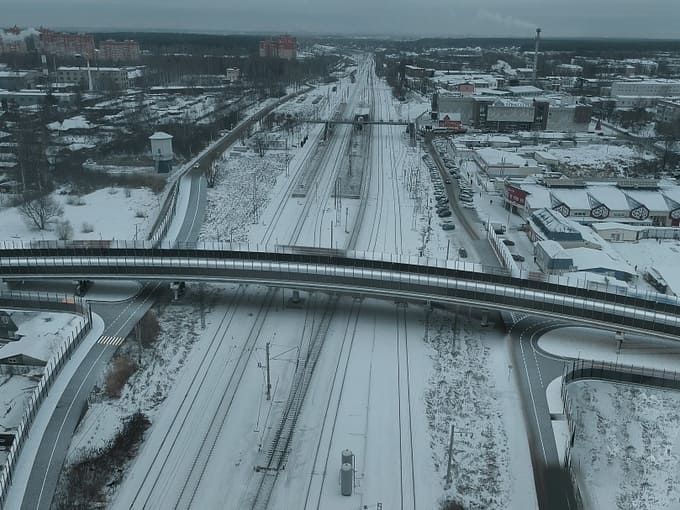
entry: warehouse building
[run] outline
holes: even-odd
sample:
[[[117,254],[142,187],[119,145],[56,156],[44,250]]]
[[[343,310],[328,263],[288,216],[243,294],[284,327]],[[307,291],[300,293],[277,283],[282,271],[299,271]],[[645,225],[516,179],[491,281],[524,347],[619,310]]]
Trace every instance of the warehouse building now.
[[[634,179],[615,181],[587,181],[572,179],[539,178],[531,177],[523,180],[515,179],[506,179],[504,193],[505,207],[527,219],[538,209],[548,209],[558,212],[563,216],[588,225],[598,222],[611,222],[668,227],[680,227],[680,187],[670,183],[661,184],[654,180]]]

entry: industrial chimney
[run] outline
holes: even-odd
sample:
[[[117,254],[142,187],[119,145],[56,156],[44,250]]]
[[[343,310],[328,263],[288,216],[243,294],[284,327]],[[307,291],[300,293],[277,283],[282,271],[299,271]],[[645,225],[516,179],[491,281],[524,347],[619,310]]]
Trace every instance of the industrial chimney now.
[[[535,46],[533,66],[533,80],[535,86],[537,78],[538,56],[541,28],[536,28]]]

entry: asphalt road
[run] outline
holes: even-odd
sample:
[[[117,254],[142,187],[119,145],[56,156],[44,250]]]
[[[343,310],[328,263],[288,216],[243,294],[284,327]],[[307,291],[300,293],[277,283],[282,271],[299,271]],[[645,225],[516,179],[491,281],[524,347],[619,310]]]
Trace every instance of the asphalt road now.
[[[46,510],[50,508],[60,472],[74,431],[83,413],[87,399],[105,367],[118,348],[118,345],[103,344],[98,341],[86,356],[61,397],[43,437],[32,469],[22,503],[21,508],[28,510],[42,509]],[[107,326],[101,337],[125,338],[155,300],[160,284],[155,283],[145,287],[136,298],[122,303],[110,303],[94,305],[93,311],[101,316]]]
[[[553,320],[528,316],[515,320],[505,317],[507,323],[514,323],[510,329],[514,345],[513,358],[515,373],[523,399],[523,412],[526,424],[538,503],[541,510],[575,510],[577,507],[569,477],[561,468],[546,394],[546,390],[551,381],[563,374],[564,360],[549,355],[541,350],[537,344],[539,338],[549,331],[569,324]]]

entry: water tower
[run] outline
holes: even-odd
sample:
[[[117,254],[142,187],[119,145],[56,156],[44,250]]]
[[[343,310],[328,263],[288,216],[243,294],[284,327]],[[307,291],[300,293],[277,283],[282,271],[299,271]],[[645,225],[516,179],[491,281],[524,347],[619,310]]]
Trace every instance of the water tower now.
[[[172,149],[172,135],[162,132],[156,132],[149,137],[151,145],[151,150],[155,168],[160,173],[169,173],[172,169],[173,150]]]

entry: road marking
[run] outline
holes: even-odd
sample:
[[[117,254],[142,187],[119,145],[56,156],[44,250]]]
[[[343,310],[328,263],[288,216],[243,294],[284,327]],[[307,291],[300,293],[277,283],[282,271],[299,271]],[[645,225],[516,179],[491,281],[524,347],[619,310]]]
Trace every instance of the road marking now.
[[[121,345],[124,342],[125,338],[120,336],[102,336],[98,339],[97,343],[106,345],[117,346]]]
[[[60,437],[69,415],[72,410],[78,396],[82,390],[88,378],[106,352],[106,350],[102,350],[92,364],[79,385],[58,429],[56,437],[53,445],[50,454],[43,478],[36,505],[37,510],[40,506],[43,496],[47,479],[54,457]],[[133,311],[126,319],[116,332],[118,334],[134,316],[134,315],[153,295],[154,291],[161,285],[158,282],[141,302],[134,300],[126,306],[126,310],[134,303],[138,303]],[[113,321],[117,321],[121,314]],[[84,362],[88,353],[85,353]],[[26,494],[24,491],[24,499]]]
[[[548,463],[547,454],[545,448],[541,427],[538,416],[537,408],[530,377],[527,363],[524,350],[523,337],[526,331],[521,331],[519,341],[522,360],[524,365],[530,396],[532,403],[536,425],[540,443],[541,449],[543,453],[544,461],[547,466]]]

